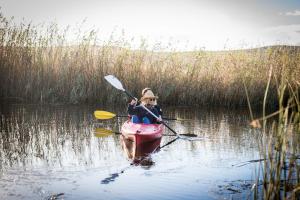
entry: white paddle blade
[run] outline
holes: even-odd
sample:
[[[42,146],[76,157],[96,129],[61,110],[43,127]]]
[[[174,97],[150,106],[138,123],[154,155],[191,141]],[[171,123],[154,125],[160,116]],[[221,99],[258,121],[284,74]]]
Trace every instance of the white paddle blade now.
[[[120,90],[125,91],[125,89],[124,89],[122,84],[115,76],[111,75],[108,75],[104,77],[112,86]]]

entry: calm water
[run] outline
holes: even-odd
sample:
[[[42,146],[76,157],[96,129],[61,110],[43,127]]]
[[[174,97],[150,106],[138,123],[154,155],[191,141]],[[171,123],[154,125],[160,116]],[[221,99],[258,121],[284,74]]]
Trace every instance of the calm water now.
[[[134,158],[125,144],[120,135],[115,134],[100,136],[94,131],[98,128],[104,128],[117,131],[126,118],[121,118],[105,121],[96,121],[93,116],[93,111],[100,108],[95,106],[81,107],[22,105],[2,105],[1,109],[0,160],[0,193],[1,199],[48,199],[51,195],[63,193],[58,199],[216,199],[247,198],[250,193],[251,185],[255,180],[258,164],[238,165],[242,162],[260,158],[258,143],[259,143],[259,131],[249,129],[247,124],[249,119],[247,110],[241,111],[190,109],[169,108],[165,109],[165,115],[169,117],[179,117],[192,120],[188,121],[170,121],[169,125],[180,133],[195,133],[200,138],[186,138],[179,139],[168,145],[163,146],[173,140],[175,136],[164,136],[159,143],[146,148],[164,147],[138,162],[138,157]],[[125,109],[102,107],[102,110],[112,111],[121,114],[125,114]],[[167,130],[164,134],[171,134]]]

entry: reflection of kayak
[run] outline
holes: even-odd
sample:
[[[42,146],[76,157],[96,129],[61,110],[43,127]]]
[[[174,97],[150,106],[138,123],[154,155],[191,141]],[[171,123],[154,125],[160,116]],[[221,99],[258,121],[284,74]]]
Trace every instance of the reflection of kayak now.
[[[163,124],[139,124],[133,123],[129,120],[122,125],[121,130],[122,136],[123,134],[126,139],[134,140],[137,144],[138,145],[141,143],[152,141],[162,137],[162,135],[164,128]]]
[[[161,140],[161,138],[156,139],[149,142],[146,142],[138,144],[137,145],[136,140],[133,140],[126,138],[123,134],[120,138],[122,146],[124,152],[128,158],[128,159],[132,160],[134,164],[139,164],[143,166],[149,166],[153,165],[153,161],[151,159],[150,155],[159,149]]]

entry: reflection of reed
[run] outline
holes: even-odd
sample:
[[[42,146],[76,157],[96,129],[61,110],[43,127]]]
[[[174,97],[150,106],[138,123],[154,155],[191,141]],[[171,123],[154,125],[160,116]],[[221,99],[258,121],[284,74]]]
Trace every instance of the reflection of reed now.
[[[204,109],[206,108],[198,109],[182,108],[180,109],[165,109],[165,113],[169,116],[173,117],[177,117],[185,119],[191,119],[193,120],[178,122],[170,122],[172,127],[180,133],[192,133],[196,134],[201,138],[203,138],[202,142],[195,141],[187,143],[187,144],[191,150],[204,149],[210,152],[214,151],[221,156],[226,152],[231,152],[236,154],[237,158],[242,157],[245,155],[258,156],[257,148],[258,150],[257,136],[260,132],[256,130],[252,130],[248,128],[249,116],[248,111],[246,110],[235,111],[217,108],[215,109]]]
[[[92,117],[90,113],[87,109],[69,108],[62,108],[54,107],[56,109],[43,107],[39,108],[31,107],[19,107],[11,108],[11,113],[3,114],[1,118],[0,155],[1,160],[0,166],[2,170],[8,167],[19,166],[28,167],[32,166],[36,167],[45,165],[48,166],[78,166],[95,165],[105,159],[116,156],[118,152],[115,147],[119,145],[118,139],[112,137],[104,139],[95,138],[93,135],[94,130]]]

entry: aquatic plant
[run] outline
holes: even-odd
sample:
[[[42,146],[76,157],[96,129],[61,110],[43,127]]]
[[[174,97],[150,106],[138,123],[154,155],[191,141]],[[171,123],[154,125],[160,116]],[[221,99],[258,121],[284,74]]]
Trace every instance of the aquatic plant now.
[[[280,77],[274,75],[273,66],[271,66],[269,72],[269,76],[264,96],[263,117],[252,122],[251,125],[257,128],[262,128],[261,143],[260,143],[262,159],[263,163],[261,169],[262,177],[258,176],[255,184],[254,199],[298,199],[300,194],[300,150],[299,146],[300,126],[300,122],[299,83],[291,81],[288,73],[289,69],[284,70]],[[268,96],[271,79],[275,79],[277,85],[278,103],[278,110],[272,114],[266,115],[265,109]],[[290,94],[287,100],[284,99],[287,94]],[[288,67],[283,64],[283,68]],[[260,124],[262,121],[262,127]]]
[[[265,88],[267,83],[269,66],[273,66],[273,76],[280,77],[282,73],[286,74],[291,84],[299,83],[300,71],[300,50],[296,47],[278,46],[246,50],[226,51],[216,51],[216,52],[200,50],[188,52],[179,52],[171,48],[162,47],[159,43],[150,50],[146,40],[141,40],[140,48],[135,50],[123,36],[116,38],[112,37],[100,45],[97,31],[81,32],[79,28],[75,41],[69,41],[66,36],[72,31],[70,27],[61,30],[56,24],[42,25],[36,25],[23,23],[15,24],[13,20],[0,15],[0,100],[5,101],[11,101],[37,103],[99,103],[124,104],[126,97],[111,88],[102,77],[108,74],[113,74],[123,81],[125,86],[137,96],[144,87],[151,87],[159,97],[160,103],[172,105],[181,105],[206,106],[220,105],[234,107],[247,105],[247,99],[244,92],[244,85],[248,88],[249,101],[254,108],[262,105]],[[275,108],[278,104],[277,93],[278,78],[270,82],[267,106]]]

